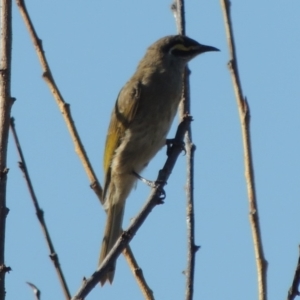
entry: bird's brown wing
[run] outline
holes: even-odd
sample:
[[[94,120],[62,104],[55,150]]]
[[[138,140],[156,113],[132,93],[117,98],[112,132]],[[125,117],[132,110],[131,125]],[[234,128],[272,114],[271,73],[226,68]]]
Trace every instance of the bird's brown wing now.
[[[114,109],[111,116],[111,119],[107,135],[105,148],[104,159],[105,184],[104,187],[104,199],[109,185],[111,173],[110,167],[116,150],[121,143],[125,133],[126,129],[129,127],[135,116],[137,111],[141,94],[141,85],[138,81],[136,84],[132,84],[132,82],[128,82],[120,92],[116,101]]]

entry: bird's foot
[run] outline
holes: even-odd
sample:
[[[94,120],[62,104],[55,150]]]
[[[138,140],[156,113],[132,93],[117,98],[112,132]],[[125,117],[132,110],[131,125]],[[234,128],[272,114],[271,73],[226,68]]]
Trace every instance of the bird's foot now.
[[[182,141],[175,139],[166,139],[167,151],[168,152],[166,152],[168,156],[169,156],[171,152],[172,146],[179,146],[184,153],[185,154],[186,154],[185,143]]]
[[[138,172],[132,171],[132,174],[140,180],[147,185],[152,188],[157,188],[161,183],[166,184],[167,184],[166,182],[158,181],[153,181],[146,179],[137,173]],[[160,197],[160,199],[161,201],[165,199],[166,195],[166,194],[163,188],[161,186],[159,189]]]

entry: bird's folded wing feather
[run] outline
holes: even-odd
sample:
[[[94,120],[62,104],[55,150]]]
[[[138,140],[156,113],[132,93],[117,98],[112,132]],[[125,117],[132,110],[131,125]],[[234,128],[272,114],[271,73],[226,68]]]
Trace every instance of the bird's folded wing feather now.
[[[140,97],[141,93],[141,84],[138,82],[135,84],[128,82],[120,92],[116,101],[114,109],[112,113],[111,119],[107,135],[106,142],[104,158],[105,186],[104,184],[104,199],[109,185],[111,173],[110,167],[116,150],[121,143],[125,133],[126,129],[128,129],[136,114],[138,107]]]

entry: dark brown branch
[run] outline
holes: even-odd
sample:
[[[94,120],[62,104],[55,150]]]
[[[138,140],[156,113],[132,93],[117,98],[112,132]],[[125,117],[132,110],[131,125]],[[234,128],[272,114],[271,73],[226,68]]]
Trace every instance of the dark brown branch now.
[[[12,5],[11,0],[0,0],[0,44],[1,45],[0,52],[0,300],[5,300],[5,276],[9,267],[5,266],[5,239],[6,217],[8,213],[8,210],[6,206],[6,195],[7,175],[8,171],[7,164],[7,147],[8,141],[9,123],[11,108],[13,102],[11,98],[10,90],[11,76],[11,61],[12,39]]]
[[[194,153],[196,148],[192,141],[192,135],[191,126],[189,126],[186,133],[185,138],[187,165],[186,195],[187,232],[187,266],[185,271],[186,279],[186,283],[185,300],[193,300],[194,282],[194,277],[196,253],[199,247],[195,245],[194,204]],[[184,77],[184,82],[181,102],[179,108],[179,113],[180,119],[186,113],[191,113],[190,89],[189,78],[190,70],[186,66]],[[175,18],[178,33],[184,35],[185,35],[185,23],[184,0],[175,0],[171,7]]]
[[[45,222],[43,210],[40,207],[36,196],[33,187],[29,174],[19,140],[17,135],[13,118],[11,118],[10,126],[20,160],[19,162],[19,166],[23,174],[29,190],[33,204],[35,208],[36,215],[40,224],[41,228],[47,244],[50,254],[49,256],[54,266],[62,288],[64,295],[65,299],[69,300],[71,297],[67,284],[60,265],[58,256],[54,248],[48,229]]]
[[[299,247],[299,255],[297,264],[294,276],[292,285],[290,288],[288,292],[287,300],[293,300],[298,296],[300,296],[299,288],[300,282],[300,245]]]
[[[253,165],[250,130],[250,109],[247,100],[243,95],[238,69],[234,38],[230,12],[230,1],[226,0],[221,0],[221,3],[224,17],[226,34],[227,38],[230,56],[230,60],[228,65],[230,71],[236,98],[239,114],[241,124],[244,153],[245,174],[248,196],[250,213],[249,215],[252,233],[257,269],[258,282],[259,300],[267,300],[267,262],[264,256],[263,246],[261,234],[258,209],[256,197],[255,182]]]
[[[66,123],[75,147],[75,151],[79,157],[86,173],[90,181],[90,185],[100,201],[103,205],[102,192],[102,188],[97,178],[90,162],[84,148],[74,122],[71,115],[70,109],[70,105],[65,102],[54,80],[43,49],[42,42],[38,37],[32,22],[26,8],[24,0],[15,0],[18,6],[33,43],[41,64],[43,71],[43,76],[61,111]],[[134,272],[135,269],[139,268],[138,264],[134,264],[136,261],[130,248],[127,248],[128,251],[124,251],[124,256],[129,265],[133,268],[132,271],[141,290],[144,295],[151,295],[152,293],[145,280],[144,276],[139,277],[140,273]],[[147,300],[153,299],[149,296]]]
[[[123,250],[129,243],[152,210],[157,205],[163,203],[161,196],[163,193],[163,189],[172,171],[178,157],[182,150],[180,143],[173,143],[169,156],[163,168],[159,173],[156,187],[152,188],[150,195],[146,203],[137,217],[132,220],[131,224],[126,231],[124,231],[95,273],[88,279],[84,281],[81,287],[72,300],[83,300],[100,280],[103,275],[108,271],[112,263],[116,260]],[[175,139],[177,141],[182,141],[186,131],[191,121],[191,117],[187,115],[178,127]]]

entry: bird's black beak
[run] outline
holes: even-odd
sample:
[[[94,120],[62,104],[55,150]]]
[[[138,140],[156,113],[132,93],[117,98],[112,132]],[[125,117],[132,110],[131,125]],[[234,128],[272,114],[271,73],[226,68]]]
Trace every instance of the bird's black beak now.
[[[197,53],[199,54],[211,51],[220,51],[219,49],[211,46],[203,45],[199,44],[199,46],[197,48]]]

